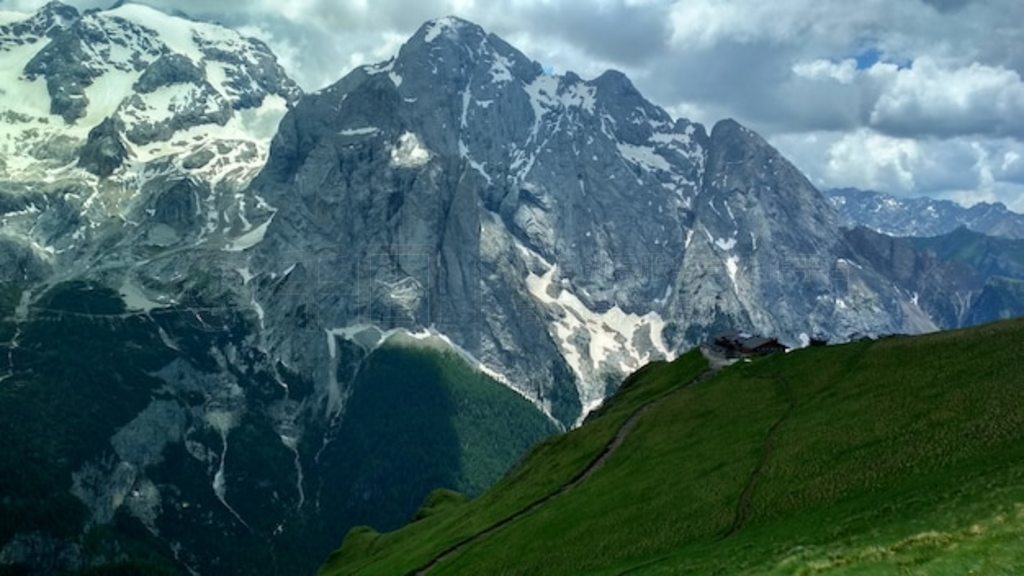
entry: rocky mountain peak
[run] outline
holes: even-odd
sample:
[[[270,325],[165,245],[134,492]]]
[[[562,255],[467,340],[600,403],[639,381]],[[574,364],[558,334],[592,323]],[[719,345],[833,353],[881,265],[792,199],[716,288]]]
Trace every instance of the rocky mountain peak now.
[[[80,13],[73,7],[57,1],[51,1],[31,15],[19,15],[15,13],[9,13],[10,20],[6,22],[0,18],[0,52],[5,52],[27,44],[33,44],[39,40],[70,26],[79,19]]]
[[[32,19],[38,22],[44,22],[52,25],[64,27],[78,19],[81,13],[75,8],[58,0],[50,0],[35,13]]]
[[[264,44],[223,27],[167,14],[146,5],[128,3],[80,12],[66,5],[51,2],[32,14],[0,12],[0,179],[9,195],[22,196],[21,189],[36,190],[39,198],[18,202],[39,208],[41,214],[4,215],[5,242],[24,246],[41,261],[57,267],[64,261],[86,268],[98,259],[121,257],[143,245],[167,246],[183,242],[225,244],[253,231],[254,223],[268,216],[268,207],[238,193],[262,167],[279,120],[301,93]],[[178,229],[152,217],[165,181],[197,181],[186,221]],[[107,241],[105,254],[92,253],[94,247]]]
[[[739,245],[748,245],[754,252],[759,240],[762,247],[777,244],[792,248],[794,252],[783,257],[798,260],[837,244],[838,218],[833,208],[804,175],[761,136],[732,119],[725,119],[716,123],[710,134],[704,188],[704,199],[709,209],[703,218],[707,226],[725,237],[736,237]],[[786,226],[777,226],[779,221],[786,221]]]
[[[527,83],[541,73],[540,66],[503,41],[474,23],[455,17],[446,17],[427,22],[403,45],[392,62],[367,68],[370,72],[386,69],[394,79],[400,78],[413,83],[428,82],[436,86],[450,83],[454,86],[461,86],[475,78],[480,78],[475,82],[504,81],[519,80]]]
[[[25,15],[0,26],[0,56],[4,69],[15,73],[4,81],[10,113],[4,120],[12,125],[6,142],[0,143],[13,156],[24,156],[24,162],[10,162],[7,167],[21,166],[22,172],[50,168],[52,152],[23,154],[37,142],[60,142],[60,158],[52,158],[57,166],[66,166],[75,146],[82,145],[92,130],[115,115],[117,121],[106,125],[124,127],[118,138],[133,145],[135,155],[143,161],[168,153],[159,145],[200,126],[214,126],[220,137],[250,139],[254,130],[262,133],[259,139],[268,139],[280,116],[301,92],[279,65],[265,44],[221,27],[166,14],[144,5],[123,2],[108,10],[91,10],[81,14],[72,7],[52,2],[31,15]],[[51,37],[48,43],[37,41],[45,34]]]
[[[610,69],[604,72],[592,81],[592,84],[600,90],[604,95],[616,98],[627,97],[642,97],[631,81],[625,74],[618,70]]]
[[[38,23],[44,24],[48,27],[65,27],[76,20],[80,17],[79,11],[75,8],[58,0],[51,0],[38,10],[32,19]]]
[[[758,134],[731,118],[727,118],[716,122],[711,131],[709,138],[717,150],[728,155],[723,161],[728,162],[743,162],[751,159],[755,156],[782,156],[768,142]]]
[[[414,46],[419,43],[431,44],[435,42],[467,45],[472,44],[478,44],[487,36],[487,32],[477,24],[455,16],[446,16],[425,22],[410,39],[407,43],[408,46]]]

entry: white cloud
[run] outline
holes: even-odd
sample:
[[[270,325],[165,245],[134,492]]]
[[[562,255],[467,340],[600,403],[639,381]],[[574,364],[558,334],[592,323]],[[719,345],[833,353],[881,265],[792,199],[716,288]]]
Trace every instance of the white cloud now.
[[[853,186],[881,190],[904,192],[914,190],[916,186],[914,167],[921,162],[921,151],[916,141],[888,137],[866,130],[859,130],[843,136],[829,147],[824,176],[829,182],[846,182]]]
[[[938,194],[938,197],[951,200],[968,207],[981,202],[986,202],[990,203],[1001,202],[1010,209],[1019,213],[1024,213],[1024,186],[1017,185],[1015,186],[1002,186],[997,189],[983,190],[956,190]]]
[[[988,66],[977,63],[961,66],[940,62],[925,55],[903,68],[891,63],[879,62],[864,70],[858,70],[855,60],[847,59],[837,63],[822,59],[796,63],[792,69],[798,89],[802,91],[819,91],[830,88],[837,93],[857,97],[862,112],[859,124],[892,135],[914,137],[931,136],[948,137],[982,135],[1024,135],[1024,83],[1017,72],[1000,66]]]
[[[1024,135],[1024,83],[1017,71],[974,63],[964,67],[946,67],[929,57],[922,57],[914,61],[912,68],[896,71],[875,105],[870,118],[871,125],[890,133],[913,135],[929,134],[951,136],[967,134]]]
[[[899,195],[929,195],[953,199],[962,203],[1002,201],[1015,210],[1024,209],[1024,167],[1018,164],[1024,156],[1024,146],[1017,140],[1010,138],[911,139],[890,136],[865,128],[849,132],[816,132],[775,136],[771,141],[821,188],[852,187],[884,191]]]
[[[1024,213],[1024,189],[1018,188],[1014,194],[1007,193],[999,197],[999,200],[1007,204],[1010,209],[1019,213]]]
[[[1014,169],[1014,168],[1022,165],[1020,154],[1015,151],[1008,151],[1004,153],[1001,168],[1002,171],[1009,171]]]
[[[836,81],[842,84],[850,84],[857,78],[857,62],[853,59],[846,59],[838,63],[822,59],[809,62],[798,62],[792,68],[793,73],[799,77],[811,80],[817,80],[828,79]]]

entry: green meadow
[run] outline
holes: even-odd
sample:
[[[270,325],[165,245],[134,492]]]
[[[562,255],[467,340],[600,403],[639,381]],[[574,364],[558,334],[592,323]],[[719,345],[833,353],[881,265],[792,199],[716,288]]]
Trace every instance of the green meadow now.
[[[807,349],[729,366],[710,379],[695,380],[707,367],[700,354],[691,353],[670,364],[652,364],[629,379],[616,397],[579,429],[542,442],[493,489],[470,501],[450,493],[432,495],[416,522],[384,535],[367,528],[355,528],[321,571],[323,575],[412,574],[429,565],[431,574],[772,574],[785,575],[1020,574],[1024,567],[1024,321],[1018,320],[959,331]],[[561,491],[595,460],[634,413],[646,405],[621,443],[592,475],[570,489]]]

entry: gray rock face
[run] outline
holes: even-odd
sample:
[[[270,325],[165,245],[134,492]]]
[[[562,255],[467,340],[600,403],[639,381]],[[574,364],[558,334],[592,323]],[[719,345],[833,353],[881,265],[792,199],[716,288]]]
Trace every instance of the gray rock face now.
[[[80,167],[102,178],[109,176],[122,166],[127,157],[129,152],[121,137],[124,130],[123,123],[115,117],[109,117],[90,131],[85,145],[81,149],[78,161]]]
[[[126,139],[134,144],[143,146],[159,142],[167,142],[177,132],[204,125],[214,125],[223,126],[233,117],[229,103],[207,82],[203,80],[197,84],[193,84],[188,87],[189,94],[180,105],[174,108],[174,114],[164,118],[152,119],[149,104],[141,97],[137,95],[130,98],[123,103],[120,111],[122,115],[134,118],[135,122],[125,135]]]
[[[685,328],[680,343],[692,345],[724,329],[735,328],[779,336],[793,346],[816,334],[834,339],[855,333],[881,333],[911,330],[901,306],[902,297],[869,269],[855,267],[842,257],[846,247],[833,209],[804,176],[758,135],[728,119],[716,125],[711,135],[701,193],[695,203],[695,222],[689,236],[670,316]]]
[[[389,63],[357,69],[334,86],[304,99],[283,121],[266,167],[251,189],[278,209],[262,243],[253,249],[253,269],[264,275],[256,296],[267,313],[275,353],[310,373],[323,372],[322,333],[370,324],[386,329],[438,330],[567,425],[604,398],[609,384],[653,358],[670,357],[723,328],[740,328],[780,336],[794,345],[816,333],[837,339],[849,334],[921,330],[928,327],[906,312],[906,297],[875,272],[855,267],[841,257],[847,250],[834,209],[795,168],[759,137],[731,120],[717,124],[709,137],[702,126],[672,117],[643,98],[623,74],[612,71],[586,82],[573,74],[551,76],[509,45],[471,23],[446,18],[423,26]],[[310,339],[294,339],[298,310],[317,310]]]
[[[41,76],[46,78],[48,91],[51,97],[50,113],[62,116],[66,122],[73,122],[84,115],[88,102],[84,89],[93,82],[93,72],[81,62],[87,58],[78,36],[65,30],[58,33],[52,42],[29,62],[25,70],[26,75],[31,81]]]
[[[45,77],[51,100],[51,113],[62,116],[66,122],[72,123],[85,116],[90,101],[85,91],[110,68],[125,72],[142,70],[147,60],[160,55],[160,47],[141,27],[126,21],[114,21],[87,16],[75,19],[69,26],[50,28],[51,42],[30,60],[24,71],[28,80]],[[130,46],[133,50],[128,58],[116,59],[111,57],[111,50],[116,46]]]
[[[49,276],[50,267],[46,260],[28,246],[8,238],[0,238],[0,282],[14,284],[31,284],[40,281]]]
[[[588,83],[574,76],[548,77],[537,65],[493,35],[462,21],[445,19],[422,28],[389,64],[362,68],[320,94],[307,97],[283,122],[266,169],[252,190],[280,209],[253,258],[266,273],[282,272],[295,262],[294,246],[311,246],[297,266],[341,293],[326,296],[315,289],[270,304],[267,315],[288,318],[296,306],[316,304],[322,330],[367,323],[389,328],[437,328],[565,422],[572,422],[581,411],[576,371],[584,371],[603,392],[606,377],[619,374],[618,359],[608,359],[616,368],[607,375],[603,357],[569,366],[559,350],[563,343],[550,334],[549,317],[570,315],[561,303],[547,309],[526,286],[531,276],[540,284],[547,271],[559,276],[546,281],[569,287],[592,308],[629,315],[663,294],[673,271],[658,269],[655,280],[634,273],[644,268],[652,245],[671,253],[682,249],[679,209],[698,186],[691,180],[701,159],[697,142],[704,131],[687,123],[674,124],[666,114],[643,100],[622,75],[610,74]],[[563,335],[578,342],[573,348],[589,348],[585,329]],[[677,173],[647,170],[645,162],[678,166]],[[668,160],[653,154],[655,145],[667,151]],[[653,186],[665,194],[645,194]]]
[[[202,223],[197,217],[200,207],[200,198],[206,196],[209,191],[202,184],[186,179],[168,182],[158,191],[154,191],[153,196],[152,221],[173,228],[179,235],[184,236],[197,232]]]
[[[150,65],[136,82],[134,88],[138,93],[149,94],[162,87],[178,84],[191,84],[200,83],[205,80],[203,71],[189,58],[181,54],[166,54],[157,59]]]
[[[77,20],[80,15],[77,9],[57,1],[50,1],[28,19],[7,24],[0,25],[0,49],[8,49],[13,46],[20,46],[37,42],[65,28]]]
[[[893,238],[862,227],[844,231],[851,251],[851,258],[862,265],[877,271],[903,292],[939,327],[948,329],[965,327],[1019,316],[1024,304],[1024,240],[994,238],[960,228],[949,234],[927,238]]]
[[[864,226],[888,235],[906,237],[910,236],[921,237],[946,235],[962,226],[974,231],[993,236],[1009,238],[1024,238],[1024,215],[1013,212],[1001,203],[979,203],[967,209],[951,201],[926,198],[902,198],[878,192],[846,188],[829,190],[824,192],[839,212],[843,225],[849,227]]]

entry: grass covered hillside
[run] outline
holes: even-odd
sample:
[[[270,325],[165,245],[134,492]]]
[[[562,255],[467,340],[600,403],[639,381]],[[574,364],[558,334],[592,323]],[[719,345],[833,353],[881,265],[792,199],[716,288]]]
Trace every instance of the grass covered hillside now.
[[[471,367],[460,356],[442,347],[414,343],[396,344],[387,343],[370,355],[358,371],[337,438],[321,454],[326,481],[317,487],[319,503],[339,511],[345,518],[357,518],[380,529],[394,528],[411,519],[414,512],[433,487],[446,487],[475,496],[494,484],[535,442],[558,431],[555,425],[521,396]],[[315,533],[330,533],[328,525]],[[328,524],[333,520],[327,516],[323,521]]]
[[[580,429],[541,444],[502,482],[478,499],[467,501],[449,493],[434,495],[419,520],[394,533],[380,534],[366,528],[353,530],[320,574],[433,574],[1018,574],[1024,566],[1024,401],[1024,323],[1018,320],[962,331],[803,350],[726,368],[708,380],[703,359],[692,353],[671,364],[652,365],[633,376],[609,406]]]

